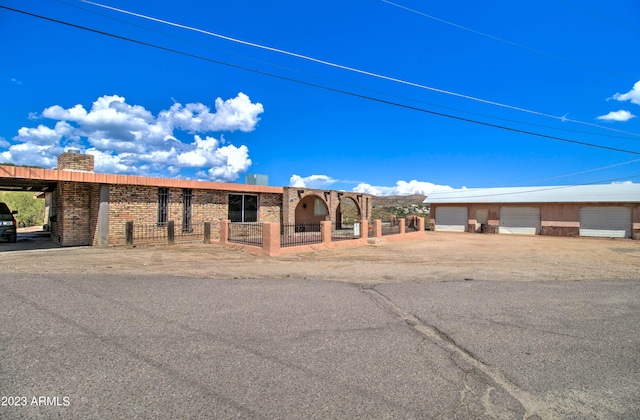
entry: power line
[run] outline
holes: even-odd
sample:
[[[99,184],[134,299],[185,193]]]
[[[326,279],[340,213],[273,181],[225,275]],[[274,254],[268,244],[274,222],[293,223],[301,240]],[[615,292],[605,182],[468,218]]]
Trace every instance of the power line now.
[[[602,137],[630,140],[638,140],[634,138],[612,134],[589,132],[557,127],[512,119],[450,107],[378,90],[348,83],[316,74],[273,63],[227,50],[212,47],[209,45],[197,42],[144,26],[135,24],[125,20],[116,18],[112,16],[72,4],[62,0],[54,0],[60,3],[93,14],[128,25],[178,40],[207,49],[224,53],[232,56],[262,64],[279,69],[284,70],[303,75],[353,88],[384,95],[389,97],[448,110],[497,120],[571,133]]]
[[[384,80],[402,84],[443,94],[495,106],[539,116],[558,120],[565,122],[570,122],[640,137],[639,133],[628,132],[596,124],[568,118],[565,116],[556,116],[537,111],[480,98],[455,92],[437,88],[418,83],[405,80],[351,67],[304,55],[239,39],[193,27],[176,23],[129,11],[105,5],[87,0],[79,0],[85,3],[90,4],[110,10],[182,29],[188,30],[225,40],[248,46],[282,54],[328,66]]]
[[[82,30],[152,48],[185,56],[254,73],[329,91],[401,108],[470,123],[517,133],[563,142],[617,152],[636,155],[640,155],[640,152],[601,145],[528,131],[500,125],[494,124],[430,110],[357,93],[309,82],[237,65],[166,47],[83,26],[1,5],[0,8],[33,17]]]
[[[579,6],[569,1],[563,0],[558,0],[567,5],[583,12],[591,15],[601,19],[607,22],[633,32],[640,33],[640,29],[636,28],[623,24],[608,17],[602,15],[586,8]]]
[[[432,15],[386,0],[380,0],[383,2],[393,6],[410,12],[439,22],[487,38],[497,41],[519,48],[542,55],[566,62],[594,70],[607,73],[618,76],[628,78],[633,77],[629,75],[616,72],[603,68],[594,66],[575,60],[537,49],[492,35],[442,19]]]

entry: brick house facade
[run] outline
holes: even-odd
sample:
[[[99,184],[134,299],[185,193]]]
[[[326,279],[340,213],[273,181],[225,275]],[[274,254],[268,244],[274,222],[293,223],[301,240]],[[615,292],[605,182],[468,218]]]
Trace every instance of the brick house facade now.
[[[351,199],[356,205],[362,219],[370,219],[372,204],[371,195],[307,189],[268,186],[221,183],[94,173],[94,158],[91,154],[65,153],[58,157],[58,168],[54,170],[7,166],[0,166],[0,181],[21,185],[34,184],[47,185],[47,195],[51,197],[48,224],[51,235],[51,240],[63,246],[97,246],[124,245],[126,222],[133,221],[134,225],[162,227],[171,219],[177,228],[186,224],[211,223],[211,239],[219,239],[219,221],[230,219],[230,198],[249,197],[252,203],[256,203],[257,209],[251,216],[261,223],[296,223],[296,208],[305,197],[320,199],[327,209],[321,220],[336,220],[341,199]]]

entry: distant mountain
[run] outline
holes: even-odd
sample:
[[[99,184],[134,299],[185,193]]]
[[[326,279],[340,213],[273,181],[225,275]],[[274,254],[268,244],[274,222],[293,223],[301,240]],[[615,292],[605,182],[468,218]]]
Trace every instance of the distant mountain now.
[[[426,197],[425,195],[413,194],[414,195],[394,196],[373,196],[372,202],[373,208],[372,215],[372,219],[389,220],[392,215],[398,217],[404,217],[408,215],[416,215],[422,217],[427,217],[428,214],[427,207],[423,202]]]
[[[374,196],[372,204],[374,208],[377,207],[393,207],[398,206],[407,207],[413,205],[413,204],[421,206],[423,205],[423,202],[426,197],[425,195],[417,194],[410,195],[406,195],[400,196],[401,195],[391,196]]]

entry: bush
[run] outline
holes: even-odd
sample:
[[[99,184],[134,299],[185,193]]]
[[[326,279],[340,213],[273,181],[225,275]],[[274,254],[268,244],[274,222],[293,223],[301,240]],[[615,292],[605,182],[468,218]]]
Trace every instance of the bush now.
[[[19,212],[15,216],[18,226],[18,227],[43,226],[43,220],[45,201],[43,198],[35,198],[34,193],[32,192],[0,192],[0,202],[5,202],[11,210],[16,210]]]

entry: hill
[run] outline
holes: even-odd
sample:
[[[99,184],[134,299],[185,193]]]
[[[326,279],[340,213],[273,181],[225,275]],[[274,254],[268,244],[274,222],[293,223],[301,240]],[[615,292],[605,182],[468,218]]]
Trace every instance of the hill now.
[[[416,215],[422,217],[428,218],[428,207],[422,203],[426,197],[425,195],[413,194],[414,195],[394,196],[374,196],[372,206],[373,204],[372,219],[379,219],[384,221],[389,220],[391,215],[394,215],[399,218],[409,215]]]

